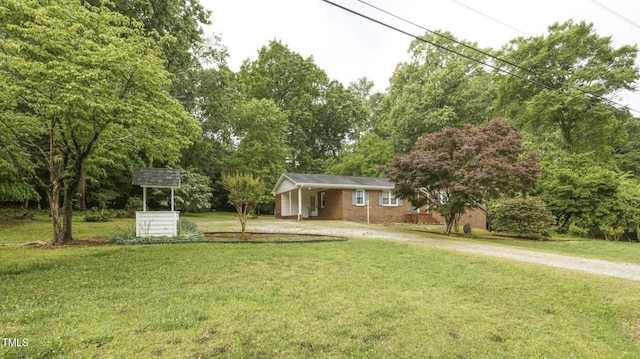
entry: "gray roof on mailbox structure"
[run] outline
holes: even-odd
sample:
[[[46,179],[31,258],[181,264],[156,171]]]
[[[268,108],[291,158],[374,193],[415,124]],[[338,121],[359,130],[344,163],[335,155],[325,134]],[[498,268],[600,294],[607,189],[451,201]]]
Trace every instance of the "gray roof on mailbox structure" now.
[[[167,168],[136,168],[133,176],[132,183],[134,185],[139,185],[143,187],[168,188],[180,188],[180,170]]]

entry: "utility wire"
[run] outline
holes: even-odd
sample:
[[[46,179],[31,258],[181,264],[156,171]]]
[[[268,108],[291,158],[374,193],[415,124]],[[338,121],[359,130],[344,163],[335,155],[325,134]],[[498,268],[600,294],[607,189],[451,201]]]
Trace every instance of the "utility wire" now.
[[[472,11],[493,21],[498,23],[511,29],[525,36],[530,37],[532,36],[528,34],[497,19],[493,17],[483,13],[471,7],[456,0],[450,0],[455,3]]]
[[[486,56],[498,61],[512,66],[519,69],[537,76],[541,75],[532,70],[521,66],[517,64],[507,60],[502,59],[492,54],[469,45],[463,42],[459,41],[454,38],[447,36],[436,31],[430,30],[416,23],[398,16],[390,12],[373,5],[367,2],[362,0],[357,1],[385,14],[419,28],[427,32],[448,40],[464,47],[473,51],[478,52]]]
[[[640,24],[637,23],[630,19],[615,11],[599,2],[595,0],[589,0],[589,1],[603,9],[622,20],[635,27],[639,29],[640,29]]]
[[[540,76],[540,74],[528,68],[523,67],[513,62],[498,57],[492,54],[485,51],[472,46],[458,40],[452,37],[447,36],[439,32],[428,29],[416,23],[398,16],[385,10],[361,0],[357,1],[395,18],[402,21],[417,27],[427,32],[448,40],[464,47],[473,51],[478,52],[486,56],[498,61],[509,65],[534,75]],[[450,51],[449,48],[445,50]]]
[[[438,44],[399,28],[388,24],[329,0],[321,0],[324,2],[360,17],[408,36],[446,51],[501,72],[557,93],[571,97],[585,102],[591,105],[595,105],[583,98],[550,86],[536,80],[516,74],[492,64],[487,63],[467,55],[461,53]],[[596,94],[580,89],[575,89],[589,96],[610,104],[615,109],[620,110],[617,106],[621,107],[640,114],[640,111],[621,104]],[[422,27],[398,16],[392,14],[383,10],[379,10],[405,22],[421,28]],[[464,45],[479,52],[484,53],[484,52],[468,45]],[[533,71],[514,65],[519,68],[535,74]],[[495,57],[500,61],[511,64],[510,62]],[[437,34],[438,33],[428,30],[429,32]],[[358,0],[363,3],[366,2]]]

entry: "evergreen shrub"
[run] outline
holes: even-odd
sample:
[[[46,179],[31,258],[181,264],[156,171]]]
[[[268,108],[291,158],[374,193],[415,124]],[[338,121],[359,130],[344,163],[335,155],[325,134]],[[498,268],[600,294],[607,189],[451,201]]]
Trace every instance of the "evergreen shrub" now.
[[[544,202],[537,198],[530,197],[526,198],[519,198],[507,199],[496,202],[491,209],[494,217],[492,223],[492,230],[496,232],[500,232],[524,238],[539,239],[543,240],[549,238],[554,228],[553,224],[554,220],[547,210]]]

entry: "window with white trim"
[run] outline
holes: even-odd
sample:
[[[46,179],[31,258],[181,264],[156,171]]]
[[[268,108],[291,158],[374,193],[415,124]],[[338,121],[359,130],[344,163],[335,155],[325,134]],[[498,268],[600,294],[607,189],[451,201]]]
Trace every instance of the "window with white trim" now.
[[[321,192],[320,195],[320,208],[325,208],[325,192]]]
[[[355,191],[355,204],[358,206],[364,206],[365,204],[365,190],[357,189]]]
[[[394,191],[385,191],[381,192],[381,205],[386,206],[398,206],[398,199],[393,192]]]

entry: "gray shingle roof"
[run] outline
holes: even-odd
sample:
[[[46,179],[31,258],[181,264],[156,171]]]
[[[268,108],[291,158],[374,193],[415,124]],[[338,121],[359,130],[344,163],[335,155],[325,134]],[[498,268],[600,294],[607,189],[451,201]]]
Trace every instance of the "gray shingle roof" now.
[[[395,184],[388,179],[384,178],[363,177],[347,176],[334,175],[316,174],[284,173],[283,175],[290,179],[298,184],[301,184],[305,186],[320,186],[324,185],[337,186],[343,186],[348,188],[359,187],[357,186],[368,187],[395,188]]]
[[[136,168],[133,176],[132,183],[134,185],[139,185],[145,187],[168,188],[180,188],[180,170],[167,168]]]

